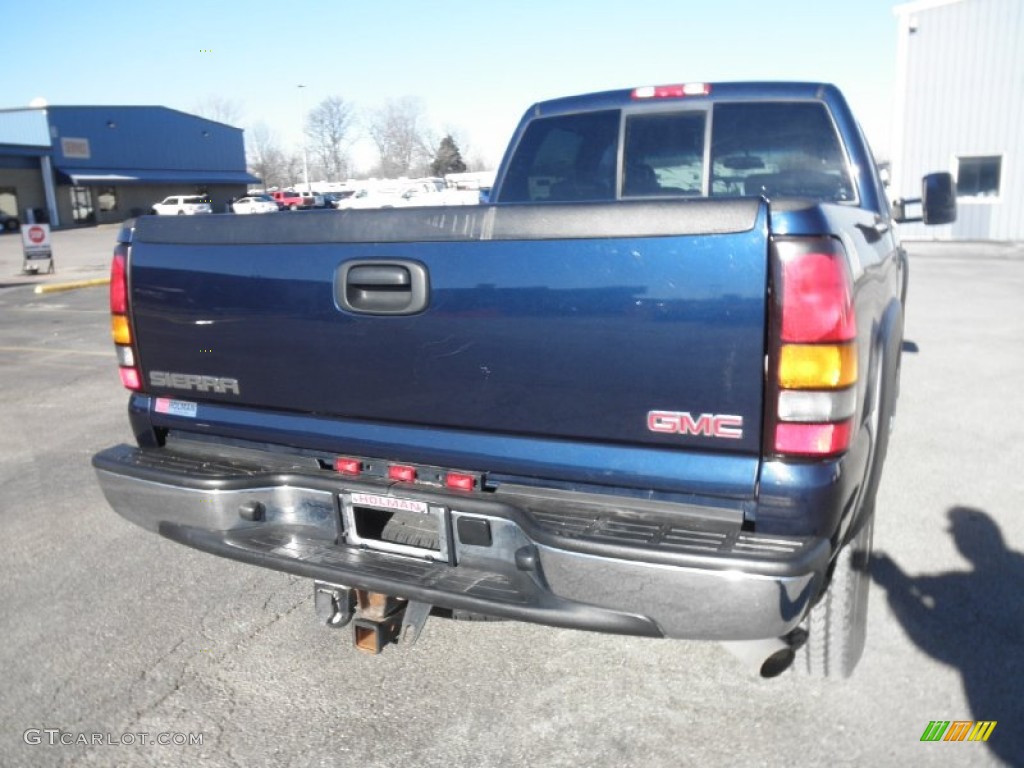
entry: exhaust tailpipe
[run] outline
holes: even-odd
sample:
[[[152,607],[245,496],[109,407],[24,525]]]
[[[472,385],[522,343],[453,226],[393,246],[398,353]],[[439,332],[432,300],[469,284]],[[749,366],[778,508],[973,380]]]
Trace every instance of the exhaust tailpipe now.
[[[760,677],[768,679],[776,677],[788,669],[795,659],[795,647],[787,637],[756,640],[723,642],[719,643],[743,664],[746,668],[755,670]]]

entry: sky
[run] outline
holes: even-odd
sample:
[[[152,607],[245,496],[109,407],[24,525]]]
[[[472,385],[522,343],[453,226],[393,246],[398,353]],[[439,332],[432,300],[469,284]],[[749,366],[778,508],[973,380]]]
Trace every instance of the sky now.
[[[0,7],[29,9],[35,21],[6,28],[0,44],[8,75],[0,95],[0,107],[21,107],[41,98],[53,105],[160,105],[192,113],[215,101],[228,102],[239,115],[234,124],[250,132],[263,122],[287,150],[300,150],[304,113],[327,97],[340,97],[365,116],[392,99],[411,96],[421,100],[427,128],[438,138],[451,131],[465,156],[495,167],[521,115],[535,101],[580,93],[655,84],[741,80],[803,80],[835,83],[846,94],[878,157],[887,157],[896,58],[895,0],[551,0],[465,1],[461,0],[401,0],[207,1],[70,3],[65,0],[36,0],[28,6],[0,0]],[[358,164],[368,166],[374,159],[371,145],[364,137],[353,150]]]

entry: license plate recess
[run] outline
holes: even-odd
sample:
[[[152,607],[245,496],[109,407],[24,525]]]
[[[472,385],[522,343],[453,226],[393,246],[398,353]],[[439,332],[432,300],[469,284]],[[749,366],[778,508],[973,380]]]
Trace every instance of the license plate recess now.
[[[417,500],[372,493],[347,492],[340,495],[345,539],[351,545],[442,562],[451,563],[452,555],[449,511],[446,507]]]

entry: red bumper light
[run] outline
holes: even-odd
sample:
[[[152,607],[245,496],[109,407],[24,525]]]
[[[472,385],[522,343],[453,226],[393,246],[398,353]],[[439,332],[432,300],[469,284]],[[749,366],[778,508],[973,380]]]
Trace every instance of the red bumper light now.
[[[358,476],[362,471],[362,462],[358,459],[338,457],[334,461],[334,470],[340,473],[353,476]]]
[[[416,468],[403,465],[391,465],[388,469],[388,475],[389,479],[398,482],[415,482],[417,475]]]
[[[445,486],[450,489],[461,491],[473,491],[476,486],[476,478],[472,475],[460,473],[450,472],[445,476]]]

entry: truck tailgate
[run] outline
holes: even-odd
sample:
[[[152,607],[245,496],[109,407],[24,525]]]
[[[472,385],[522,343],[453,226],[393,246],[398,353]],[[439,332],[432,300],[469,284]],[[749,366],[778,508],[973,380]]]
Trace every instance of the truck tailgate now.
[[[130,256],[130,294],[134,327],[147,392],[160,396],[375,422],[621,444],[695,448],[755,456],[760,452],[764,367],[768,234],[766,203],[749,199],[372,211],[139,219]],[[353,264],[422,271],[424,302],[410,314],[373,314],[350,304],[362,295]]]

